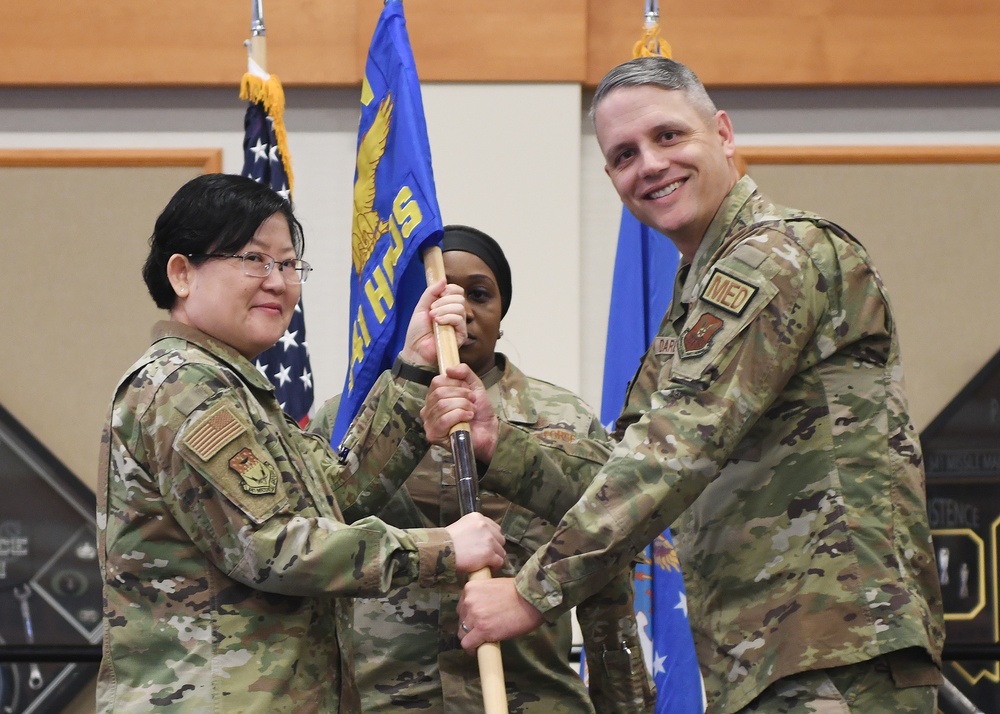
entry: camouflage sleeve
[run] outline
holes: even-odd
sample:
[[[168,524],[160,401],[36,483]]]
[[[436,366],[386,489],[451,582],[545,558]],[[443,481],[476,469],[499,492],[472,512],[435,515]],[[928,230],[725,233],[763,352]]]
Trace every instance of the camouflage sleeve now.
[[[371,517],[348,526],[338,520],[332,504],[325,515],[314,505],[324,499],[321,485],[300,472],[286,450],[282,435],[272,422],[259,418],[240,390],[211,388],[215,371],[210,367],[189,364],[178,369],[177,382],[185,385],[183,400],[189,405],[200,398],[198,387],[203,386],[201,400],[190,410],[171,441],[155,448],[161,494],[170,512],[200,550],[226,575],[257,589],[298,596],[326,593],[352,596],[381,594],[393,587],[418,580],[427,585],[437,580],[455,581],[453,549],[444,529],[399,531]],[[337,480],[333,493],[349,493],[357,505],[365,503],[364,491],[391,491],[392,469],[413,469],[399,453],[412,450],[403,439],[386,437],[399,414],[383,411],[398,395],[388,386],[379,395],[384,407],[373,420],[361,419],[356,426],[357,447],[345,466],[328,457],[320,464],[326,477]],[[179,406],[175,401],[156,408],[157,413]]]
[[[554,443],[541,440],[530,430],[501,421],[497,448],[486,472],[481,479],[481,487],[498,493],[553,523],[557,523],[578,500],[611,453],[607,437],[578,439],[571,443]]]
[[[339,406],[341,399],[341,395],[338,395],[325,402],[311,419],[307,427],[309,432],[325,437],[328,441],[333,431]]]
[[[405,488],[399,488],[386,504],[377,511],[378,518],[392,525],[403,528],[416,528],[423,527],[427,522]],[[328,443],[333,431],[342,395],[337,395],[324,403],[311,420],[308,426],[308,431],[321,437]],[[426,392],[426,388],[421,391]]]
[[[342,442],[342,452],[334,457],[328,443],[328,435],[305,438],[315,463],[320,463],[324,474],[334,491],[345,521],[349,523],[379,512],[413,471],[429,448],[418,413],[423,404],[426,388],[392,376],[387,370],[377,380],[361,409],[352,422]]]
[[[583,637],[584,651],[588,653],[588,687],[596,714],[637,714],[641,712],[653,712],[656,702],[656,689],[651,675],[646,666],[642,651],[635,611],[634,598],[633,571],[631,567],[612,578],[600,591],[577,606],[576,613]],[[595,414],[590,426],[588,438],[607,442],[607,432]]]
[[[652,712],[656,702],[655,686],[644,661],[634,607],[633,574],[631,568],[621,572],[613,578],[597,593],[577,605],[576,614],[581,630],[588,664],[589,690],[597,714],[634,714],[640,712]]]
[[[679,354],[651,401],[651,409],[625,431],[624,438],[578,504],[569,509],[548,545],[539,550],[516,576],[518,592],[548,617],[583,601],[606,582],[608,573],[618,572],[701,494],[746,435],[760,414],[770,406],[796,371],[826,307],[826,286],[813,262],[794,242],[769,233],[758,242],[774,241],[775,246],[752,248],[753,267],[733,256],[716,265],[745,283],[752,296],[739,315],[728,314],[703,299],[693,301],[679,340]]]

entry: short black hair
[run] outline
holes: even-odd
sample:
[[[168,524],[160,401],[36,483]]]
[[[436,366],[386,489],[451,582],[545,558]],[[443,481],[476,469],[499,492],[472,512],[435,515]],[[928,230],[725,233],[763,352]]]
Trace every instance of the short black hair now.
[[[167,276],[166,264],[173,254],[237,253],[250,242],[262,224],[273,215],[282,214],[287,221],[296,256],[301,257],[304,250],[304,234],[301,225],[294,215],[291,203],[268,187],[243,176],[219,173],[201,175],[185,183],[172,197],[157,219],[149,240],[150,250],[142,270],[143,278],[151,296],[158,307],[169,310],[174,306],[176,296]]]

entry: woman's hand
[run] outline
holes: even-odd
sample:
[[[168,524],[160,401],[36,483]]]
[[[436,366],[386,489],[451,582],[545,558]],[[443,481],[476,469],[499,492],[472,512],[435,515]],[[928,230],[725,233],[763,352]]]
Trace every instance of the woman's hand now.
[[[434,331],[434,325],[449,325],[454,327],[457,343],[460,347],[467,337],[467,329],[464,290],[457,285],[447,283],[442,279],[424,291],[412,315],[407,330],[405,344],[400,353],[400,358],[411,364],[436,370],[438,366],[437,355],[437,346]]]
[[[504,540],[500,526],[492,520],[478,513],[469,513],[446,528],[454,545],[456,560],[456,569],[463,573],[472,573],[485,568],[496,570],[502,567],[505,559]]]
[[[483,384],[468,365],[462,363],[447,369],[445,374],[434,376],[420,414],[423,421],[426,438],[431,443],[450,448],[449,434],[452,428],[459,423],[469,423],[473,449],[477,461],[489,464],[495,451],[499,436],[499,422]]]

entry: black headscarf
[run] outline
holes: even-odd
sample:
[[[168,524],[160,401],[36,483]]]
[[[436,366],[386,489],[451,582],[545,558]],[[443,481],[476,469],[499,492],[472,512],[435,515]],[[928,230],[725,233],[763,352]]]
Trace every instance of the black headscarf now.
[[[461,251],[473,254],[480,258],[492,271],[497,283],[501,299],[501,318],[506,315],[510,305],[512,290],[511,274],[509,265],[500,246],[492,237],[477,229],[467,226],[458,224],[445,226],[441,247],[442,252]]]

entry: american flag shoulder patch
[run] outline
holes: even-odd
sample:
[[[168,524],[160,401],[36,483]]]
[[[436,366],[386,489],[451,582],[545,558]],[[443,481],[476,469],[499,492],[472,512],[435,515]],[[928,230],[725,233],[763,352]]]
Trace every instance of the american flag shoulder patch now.
[[[192,427],[183,442],[195,454],[204,461],[211,459],[221,448],[246,431],[246,427],[237,418],[228,405],[222,404],[203,415]]]

